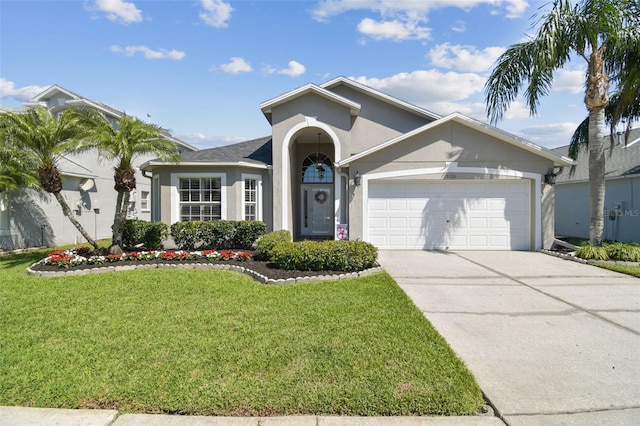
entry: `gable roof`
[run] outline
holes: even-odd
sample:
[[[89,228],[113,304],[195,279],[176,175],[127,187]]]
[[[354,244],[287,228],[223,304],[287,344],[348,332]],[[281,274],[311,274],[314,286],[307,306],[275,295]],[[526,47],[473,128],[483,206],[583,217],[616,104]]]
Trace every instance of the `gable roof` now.
[[[320,87],[329,90],[341,85],[347,86],[373,97],[384,102],[416,114],[423,116],[432,120],[436,120],[443,117],[437,114],[420,107],[394,97],[379,91],[363,84],[352,79],[341,76],[333,79],[320,85]]]
[[[93,108],[111,117],[120,118],[126,114],[104,103],[88,99],[67,89],[57,85],[53,85],[48,88],[30,100],[23,104],[28,107],[47,106],[46,101],[59,93],[71,98],[64,103],[69,106],[81,106]],[[170,140],[187,149],[193,151],[197,150],[197,148],[185,142],[178,139],[166,132],[165,137]]]
[[[44,91],[25,103],[26,106],[34,106],[41,105],[50,98],[59,93],[63,94],[71,98],[66,104],[74,106],[78,105],[88,106],[96,109],[111,116],[118,118],[122,117],[124,113],[112,107],[100,102],[87,99],[69,90],[57,85],[52,85]]]
[[[613,147],[613,150],[605,141],[605,179],[625,177],[640,175],[640,128],[632,129],[627,145],[624,144],[624,135],[619,139]],[[560,184],[564,183],[587,182],[589,179],[588,151],[585,149],[581,150],[575,162],[575,170],[572,175],[569,167],[564,169],[556,176],[556,183]],[[568,155],[569,145],[556,148],[552,150],[561,155]]]
[[[358,115],[361,108],[360,104],[352,101],[314,84],[311,83],[288,92],[279,96],[266,101],[260,104],[260,108],[267,119],[272,125],[272,119],[271,114],[274,107],[281,105],[299,97],[312,93],[348,108],[349,108],[351,115]]]
[[[179,164],[183,166],[195,165],[200,166],[204,165],[217,166],[240,166],[265,169],[272,165],[272,138],[269,136],[225,146],[217,147],[190,152],[183,154]],[[144,170],[150,170],[155,166],[172,165],[176,163],[154,159],[141,164],[140,168]]]
[[[522,149],[553,161],[557,166],[564,166],[573,164],[572,160],[548,149],[534,144],[526,140],[502,130],[458,113],[453,113],[387,141],[359,153],[353,155],[337,163],[338,166],[344,166],[355,160],[365,157],[386,148],[402,142],[414,136],[449,122],[455,122],[463,125]]]

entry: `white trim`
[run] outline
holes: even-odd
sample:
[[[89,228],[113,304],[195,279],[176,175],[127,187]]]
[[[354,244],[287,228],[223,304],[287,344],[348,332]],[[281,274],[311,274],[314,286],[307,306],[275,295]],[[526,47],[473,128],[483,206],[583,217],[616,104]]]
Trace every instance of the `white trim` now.
[[[179,195],[179,178],[221,178],[221,219],[223,220],[227,219],[227,196],[226,173],[171,173],[171,212],[170,225],[180,221],[180,212],[179,208],[180,204]]]
[[[541,201],[542,197],[541,186],[542,176],[536,173],[524,172],[508,169],[500,169],[476,167],[459,167],[457,162],[451,162],[440,168],[427,168],[375,173],[363,175],[361,179],[362,195],[363,202],[362,207],[362,228],[363,240],[369,241],[368,220],[368,198],[369,194],[368,189],[370,180],[379,180],[391,178],[415,176],[450,173],[463,174],[479,174],[511,178],[516,179],[529,179],[534,181],[534,190],[533,199],[535,203],[534,210],[535,218],[533,222],[534,234],[534,249],[538,250],[542,248],[542,232]]]
[[[329,126],[313,117],[306,116],[304,122],[299,123],[292,127],[287,133],[284,138],[282,146],[282,165],[281,169],[282,175],[281,183],[282,195],[281,204],[282,224],[282,229],[289,229],[289,204],[291,201],[291,209],[293,209],[291,185],[290,168],[291,168],[290,149],[296,135],[301,130],[307,128],[318,128],[326,132],[330,137],[334,146],[334,167],[341,157],[341,150],[340,141],[334,130]],[[340,201],[342,194],[342,190],[338,180],[334,179],[335,219],[336,223],[339,223],[342,207]]]
[[[236,162],[186,162],[178,161],[180,162],[167,162],[151,160],[140,165],[139,168],[142,170],[150,170],[147,168],[154,166],[174,165],[187,166],[205,166],[228,167],[241,167],[259,169],[267,169],[269,166],[265,164],[260,164],[244,162],[240,161]]]
[[[566,157],[562,156],[547,148],[536,145],[526,140],[489,125],[470,118],[458,113],[454,113],[432,122],[406,133],[347,158],[339,163],[338,166],[344,166],[354,161],[367,156],[403,141],[409,138],[448,122],[453,121],[474,129],[532,153],[553,161],[555,165],[561,166],[574,165],[574,161]]]
[[[140,208],[141,212],[147,213],[151,211],[151,205],[150,207],[151,197],[151,191],[141,190],[140,191]],[[143,201],[145,201],[147,206],[146,208],[143,208]],[[148,197],[143,197],[143,196],[146,192],[147,196]]]
[[[252,179],[256,180],[256,221],[263,221],[263,198],[262,179],[262,175],[253,174],[249,174],[241,173],[241,182],[242,186],[241,193],[241,212],[240,217],[244,220],[246,219],[245,216],[245,182],[246,179]]]

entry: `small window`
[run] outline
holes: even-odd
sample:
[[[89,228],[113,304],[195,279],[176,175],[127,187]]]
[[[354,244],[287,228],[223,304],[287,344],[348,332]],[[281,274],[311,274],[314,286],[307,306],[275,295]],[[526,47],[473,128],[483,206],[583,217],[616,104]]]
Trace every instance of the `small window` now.
[[[257,220],[257,183],[256,179],[249,179],[244,180],[244,220]]]
[[[147,212],[149,211],[149,195],[150,195],[149,191],[141,191],[140,202],[140,207],[142,211]]]

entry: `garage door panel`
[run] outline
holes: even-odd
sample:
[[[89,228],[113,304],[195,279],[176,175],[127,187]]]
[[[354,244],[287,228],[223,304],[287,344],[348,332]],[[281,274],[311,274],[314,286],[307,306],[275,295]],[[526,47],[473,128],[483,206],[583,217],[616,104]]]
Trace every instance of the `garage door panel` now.
[[[490,249],[529,249],[530,233],[530,193],[528,180],[499,181],[479,181],[460,182],[442,181],[419,182],[373,182],[369,185],[368,222],[369,240],[381,248],[409,248]]]

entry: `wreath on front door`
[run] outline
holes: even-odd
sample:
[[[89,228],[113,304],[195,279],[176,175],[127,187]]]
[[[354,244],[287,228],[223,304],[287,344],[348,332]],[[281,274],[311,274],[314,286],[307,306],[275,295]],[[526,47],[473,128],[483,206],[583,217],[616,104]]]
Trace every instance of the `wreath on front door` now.
[[[328,193],[322,190],[317,192],[316,192],[314,196],[316,202],[320,203],[318,204],[323,204],[327,201],[328,197]]]

